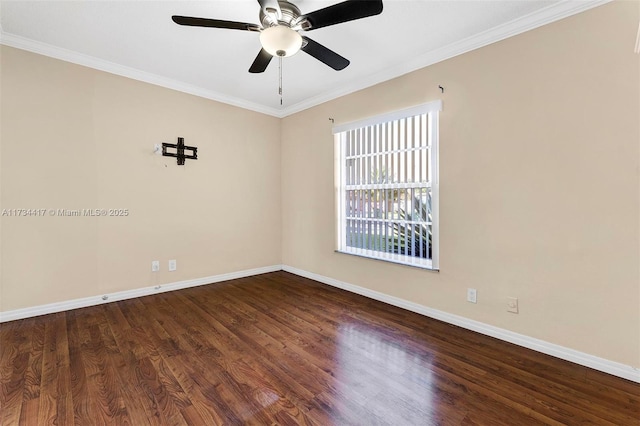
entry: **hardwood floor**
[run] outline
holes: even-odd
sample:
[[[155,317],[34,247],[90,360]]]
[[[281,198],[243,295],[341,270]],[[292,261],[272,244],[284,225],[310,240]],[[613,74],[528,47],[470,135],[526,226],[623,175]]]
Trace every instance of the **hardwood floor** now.
[[[182,425],[253,424],[380,425],[488,425],[587,424],[640,425],[640,385],[512,345],[284,272],[275,273],[0,324],[0,420],[2,426],[47,424],[68,425]]]

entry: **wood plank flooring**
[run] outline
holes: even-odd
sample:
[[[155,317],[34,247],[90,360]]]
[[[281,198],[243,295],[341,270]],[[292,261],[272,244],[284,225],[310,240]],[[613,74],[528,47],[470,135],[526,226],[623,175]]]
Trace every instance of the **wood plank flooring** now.
[[[640,385],[512,345],[284,272],[275,273],[0,324],[0,425],[244,425],[519,425],[558,424],[640,425]]]

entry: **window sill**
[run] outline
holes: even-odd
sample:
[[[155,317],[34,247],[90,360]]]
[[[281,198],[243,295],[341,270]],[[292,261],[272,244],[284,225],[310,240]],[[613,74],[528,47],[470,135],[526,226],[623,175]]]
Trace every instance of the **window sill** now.
[[[338,250],[334,250],[335,253],[350,255],[384,262],[398,264],[411,267],[420,269],[432,272],[437,272],[441,271],[437,268],[432,268],[430,262],[422,264],[404,261],[400,259],[388,258],[383,258],[375,256],[368,255],[364,253],[359,253],[355,252]]]

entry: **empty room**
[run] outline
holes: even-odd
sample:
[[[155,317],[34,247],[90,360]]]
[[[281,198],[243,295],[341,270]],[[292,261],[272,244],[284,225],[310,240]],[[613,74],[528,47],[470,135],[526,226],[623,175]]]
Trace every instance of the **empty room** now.
[[[578,425],[640,425],[640,2],[633,0],[386,0],[0,1],[0,425]]]

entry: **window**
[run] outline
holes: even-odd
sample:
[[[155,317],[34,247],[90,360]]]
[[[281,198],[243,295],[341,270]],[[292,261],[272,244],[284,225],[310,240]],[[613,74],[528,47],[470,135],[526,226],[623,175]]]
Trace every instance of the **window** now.
[[[337,226],[338,251],[362,256],[438,270],[438,114],[441,109],[441,100],[404,110],[334,127],[336,148]]]

